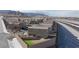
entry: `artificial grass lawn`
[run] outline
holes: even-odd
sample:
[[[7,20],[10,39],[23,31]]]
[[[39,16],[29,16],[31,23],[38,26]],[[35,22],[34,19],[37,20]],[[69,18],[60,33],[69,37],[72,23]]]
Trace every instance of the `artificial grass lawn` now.
[[[25,43],[28,44],[29,47],[33,45],[32,40],[24,40]]]

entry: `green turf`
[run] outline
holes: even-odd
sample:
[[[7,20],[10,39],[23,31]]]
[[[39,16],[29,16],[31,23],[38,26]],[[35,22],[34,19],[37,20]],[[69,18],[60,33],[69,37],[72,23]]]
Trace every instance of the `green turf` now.
[[[29,47],[32,46],[33,42],[32,44],[32,40],[24,40],[25,43],[28,44]]]

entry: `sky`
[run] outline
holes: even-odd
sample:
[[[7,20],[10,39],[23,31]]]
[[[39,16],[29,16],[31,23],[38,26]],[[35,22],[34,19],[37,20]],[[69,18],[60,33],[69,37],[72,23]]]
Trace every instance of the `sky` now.
[[[37,13],[41,13],[46,14],[50,16],[61,16],[70,17],[68,16],[73,17],[79,17],[79,11],[77,10],[25,10],[21,12],[28,12]]]

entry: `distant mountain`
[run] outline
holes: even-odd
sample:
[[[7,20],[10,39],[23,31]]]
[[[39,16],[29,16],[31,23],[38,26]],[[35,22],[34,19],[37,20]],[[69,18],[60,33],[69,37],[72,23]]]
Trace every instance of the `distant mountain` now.
[[[8,14],[16,14],[16,11],[9,11]]]
[[[41,13],[23,13],[18,11],[6,10],[0,10],[0,14],[16,14],[26,16],[49,16]]]
[[[41,13],[40,13],[25,13],[22,15],[27,16],[49,16]]]
[[[5,10],[0,10],[0,14],[15,14],[16,12],[17,11]]]

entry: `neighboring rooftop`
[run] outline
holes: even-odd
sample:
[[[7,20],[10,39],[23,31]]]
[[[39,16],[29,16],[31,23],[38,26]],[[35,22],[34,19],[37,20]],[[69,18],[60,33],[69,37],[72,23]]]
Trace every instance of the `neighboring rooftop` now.
[[[36,25],[38,24],[34,25],[33,25],[30,27],[28,28],[40,29],[47,29],[52,26],[50,25],[52,24],[45,24],[47,25],[41,24]]]

